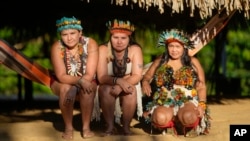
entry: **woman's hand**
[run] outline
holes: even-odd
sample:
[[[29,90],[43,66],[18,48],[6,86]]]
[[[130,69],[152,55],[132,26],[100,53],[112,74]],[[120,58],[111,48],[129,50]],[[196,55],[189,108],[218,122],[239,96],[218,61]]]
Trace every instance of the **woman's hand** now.
[[[143,94],[147,95],[148,97],[151,96],[152,91],[151,88],[151,87],[148,81],[142,81],[142,88]]]
[[[133,93],[133,92],[135,88],[132,84],[128,83],[125,79],[121,78],[119,78],[115,81],[118,82],[115,84],[118,84],[122,89],[125,93],[131,93],[129,94]]]
[[[81,87],[84,92],[85,93],[89,94],[93,92],[94,90],[94,88],[93,83],[83,78],[79,79],[78,83]]]
[[[202,106],[198,106],[196,109],[198,112],[198,116],[202,118],[204,116],[205,112],[204,108]]]
[[[115,85],[111,87],[110,94],[114,96],[115,97],[120,96],[118,95],[122,92],[122,88],[118,85]]]

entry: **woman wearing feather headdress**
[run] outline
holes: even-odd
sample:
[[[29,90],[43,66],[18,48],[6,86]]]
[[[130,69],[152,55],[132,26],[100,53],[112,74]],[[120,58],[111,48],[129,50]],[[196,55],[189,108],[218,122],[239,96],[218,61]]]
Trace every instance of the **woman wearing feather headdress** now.
[[[142,86],[144,94],[148,96],[152,96],[152,101],[148,102],[146,106],[146,111],[144,112],[144,116],[147,120],[151,122],[153,126],[159,129],[174,129],[174,133],[176,133],[176,124],[180,122],[183,127],[183,131],[185,136],[198,135],[203,133],[207,133],[207,129],[209,128],[208,111],[206,104],[206,88],[205,77],[203,69],[198,59],[194,57],[190,57],[188,54],[188,50],[194,48],[194,44],[190,40],[188,35],[182,31],[176,29],[172,29],[161,32],[158,44],[160,46],[164,46],[166,49],[164,53],[156,59],[145,74],[142,81]],[[150,82],[153,86],[151,88]],[[189,130],[189,128],[194,130]]]
[[[141,98],[141,91],[140,81],[142,78],[143,60],[142,51],[141,47],[132,40],[132,34],[134,30],[134,25],[129,22],[131,21],[124,21],[116,19],[107,23],[110,33],[110,38],[108,42],[104,44],[99,47],[99,59],[97,73],[99,84],[99,88],[98,92],[100,99],[100,103],[105,120],[107,124],[107,128],[104,134],[105,136],[114,134],[114,119],[118,124],[122,118],[121,123],[123,127],[123,131],[124,135],[131,135],[130,126],[133,117],[136,110],[136,106]],[[142,110],[141,113],[142,116]]]

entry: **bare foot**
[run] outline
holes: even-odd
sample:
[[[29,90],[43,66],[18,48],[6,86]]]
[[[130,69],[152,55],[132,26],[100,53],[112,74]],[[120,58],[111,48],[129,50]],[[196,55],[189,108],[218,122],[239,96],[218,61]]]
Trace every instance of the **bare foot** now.
[[[83,138],[90,138],[95,136],[94,132],[90,131],[92,130],[85,129],[85,131],[84,129],[82,134]]]
[[[66,140],[73,140],[73,130],[66,129],[62,135],[62,138]]]

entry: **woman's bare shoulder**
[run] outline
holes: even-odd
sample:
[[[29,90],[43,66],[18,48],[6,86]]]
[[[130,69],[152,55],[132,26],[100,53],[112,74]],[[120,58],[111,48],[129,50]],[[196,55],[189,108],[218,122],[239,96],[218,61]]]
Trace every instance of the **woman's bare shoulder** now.
[[[194,66],[197,71],[203,70],[203,68],[199,60],[197,60],[199,59],[195,57],[191,57],[191,61],[193,66]]]
[[[191,58],[191,62],[194,64],[200,64],[199,60],[198,59],[198,58],[192,56]]]
[[[98,46],[97,41],[90,37],[89,38],[88,44],[91,46],[99,47]]]
[[[133,51],[131,52],[136,52],[140,51],[141,53],[142,49],[139,45],[135,44],[134,44],[129,47],[130,49],[131,50]]]
[[[96,40],[90,37],[87,38],[89,38],[89,42],[92,42],[97,43]]]
[[[52,49],[51,47],[52,51],[53,49],[57,49],[62,47],[60,40],[58,41],[59,40],[55,41],[52,45]]]
[[[156,57],[153,61],[152,66],[156,66],[155,67],[159,65],[161,60],[161,56]]]
[[[99,52],[104,52],[108,51],[108,47],[104,44],[100,45],[99,46]]]

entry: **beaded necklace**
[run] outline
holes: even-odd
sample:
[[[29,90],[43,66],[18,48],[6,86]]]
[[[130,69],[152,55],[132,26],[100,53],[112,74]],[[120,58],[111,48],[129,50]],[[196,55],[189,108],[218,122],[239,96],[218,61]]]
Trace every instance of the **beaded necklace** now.
[[[125,75],[127,67],[127,63],[131,61],[130,60],[128,57],[128,46],[125,50],[125,52],[123,58],[120,60],[117,59],[115,53],[114,55],[114,51],[112,48],[112,53],[114,57],[112,61],[113,67],[113,72],[116,77],[123,77]]]
[[[85,54],[81,43],[79,43],[77,47],[77,50],[75,54],[73,56],[70,52],[62,43],[61,51],[62,59],[63,57],[65,62],[66,68],[67,75],[68,74],[72,76],[82,76],[83,72],[83,57],[84,55],[82,54]]]

